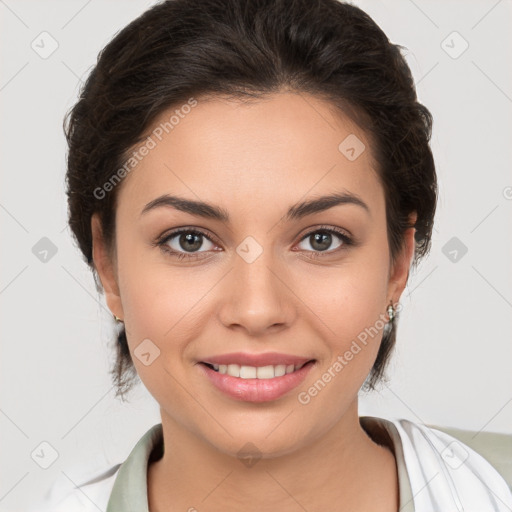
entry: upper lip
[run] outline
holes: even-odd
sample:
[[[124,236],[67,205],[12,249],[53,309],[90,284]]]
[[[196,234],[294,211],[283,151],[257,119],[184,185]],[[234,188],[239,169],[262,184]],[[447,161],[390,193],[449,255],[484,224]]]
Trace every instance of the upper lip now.
[[[238,353],[232,353],[212,356],[199,361],[204,363],[224,365],[231,364],[237,364],[241,366],[253,366],[255,367],[273,365],[271,366],[282,365],[302,365],[313,359],[311,358],[301,357],[282,353],[270,352],[257,354],[237,352]]]

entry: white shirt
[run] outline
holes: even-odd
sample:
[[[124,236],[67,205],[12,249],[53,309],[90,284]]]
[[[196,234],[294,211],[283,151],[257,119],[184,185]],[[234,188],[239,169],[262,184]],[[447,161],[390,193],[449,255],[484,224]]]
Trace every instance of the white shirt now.
[[[399,512],[512,512],[512,493],[505,481],[489,462],[467,445],[448,434],[436,429],[404,419],[390,420],[363,415],[360,419],[362,427],[374,441],[389,447],[394,453],[397,464],[399,487]],[[33,511],[40,512],[148,512],[147,485],[147,473],[148,461],[160,458],[163,453],[162,424],[157,424],[147,431],[133,449],[125,461],[81,480],[76,488],[65,478],[58,479],[51,488],[46,503]]]

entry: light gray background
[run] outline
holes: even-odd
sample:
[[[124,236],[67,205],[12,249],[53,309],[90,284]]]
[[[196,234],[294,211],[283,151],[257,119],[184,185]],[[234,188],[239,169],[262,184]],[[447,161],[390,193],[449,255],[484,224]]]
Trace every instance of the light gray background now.
[[[142,434],[160,420],[157,404],[141,384],[132,392],[130,404],[115,400],[109,376],[112,323],[102,297],[98,297],[92,277],[67,229],[64,184],[66,146],[62,130],[63,114],[74,104],[80,83],[95,62],[99,51],[116,32],[154,2],[146,1],[26,1],[0,0],[2,65],[0,79],[2,166],[0,197],[1,244],[0,305],[2,342],[0,418],[2,457],[0,510],[21,511],[59,476],[71,485],[87,468],[121,463]],[[408,47],[407,59],[415,78],[419,98],[435,117],[432,143],[440,184],[440,197],[431,254],[412,277],[401,301],[404,306],[398,333],[398,345],[390,367],[391,382],[380,391],[361,398],[361,413],[469,429],[512,433],[511,311],[512,307],[512,234],[511,115],[512,111],[510,1],[355,1],[371,15],[393,42]],[[48,469],[42,469],[30,455],[45,440],[60,454]],[[55,53],[44,59],[30,47],[33,41],[42,46],[40,33],[46,31],[59,43]],[[45,236],[57,247],[57,253],[43,264],[31,250]],[[469,249],[454,262],[449,242],[454,236]],[[470,44],[467,50],[455,59],[464,42],[454,31]]]

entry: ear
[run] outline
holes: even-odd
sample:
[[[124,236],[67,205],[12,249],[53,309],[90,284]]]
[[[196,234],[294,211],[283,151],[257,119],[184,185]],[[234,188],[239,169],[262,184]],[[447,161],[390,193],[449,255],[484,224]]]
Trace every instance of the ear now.
[[[416,229],[412,227],[404,231],[404,246],[402,250],[398,255],[394,265],[390,270],[390,275],[388,285],[388,300],[386,306],[387,306],[391,300],[394,304],[398,302],[406,286],[409,274],[410,267],[414,256],[415,248],[415,239],[414,237]],[[409,223],[415,225],[417,218],[417,213],[413,212],[409,217]]]
[[[120,295],[117,279],[117,271],[104,241],[102,231],[99,215],[94,213],[91,219],[91,226],[93,247],[92,252],[94,264],[97,271],[103,287],[107,304],[111,312],[119,318],[123,319],[124,317]]]

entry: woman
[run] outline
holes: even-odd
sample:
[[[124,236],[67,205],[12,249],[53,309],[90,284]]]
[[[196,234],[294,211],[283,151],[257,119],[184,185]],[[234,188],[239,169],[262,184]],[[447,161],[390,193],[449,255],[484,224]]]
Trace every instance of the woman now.
[[[66,131],[69,148],[67,177],[70,227],[119,326],[115,380],[122,397],[138,376],[160,405],[162,421],[145,434],[125,461],[84,482],[50,510],[163,511],[169,510],[248,511],[301,510],[372,511],[511,510],[512,497],[503,478],[484,458],[449,435],[413,422],[358,416],[358,389],[373,389],[382,377],[395,342],[400,302],[411,267],[429,252],[437,195],[436,172],[429,144],[432,118],[426,107],[418,103],[411,73],[399,49],[361,9],[333,0],[202,0],[171,0],[154,6],[120,32],[102,52],[69,116]]]

